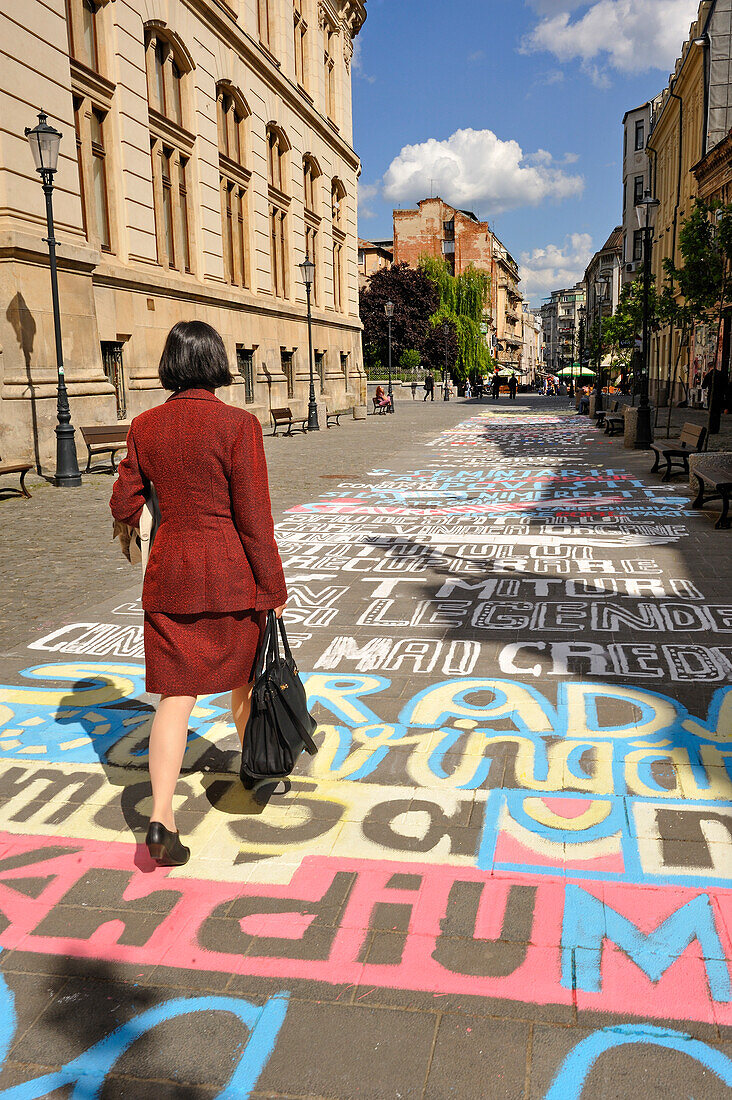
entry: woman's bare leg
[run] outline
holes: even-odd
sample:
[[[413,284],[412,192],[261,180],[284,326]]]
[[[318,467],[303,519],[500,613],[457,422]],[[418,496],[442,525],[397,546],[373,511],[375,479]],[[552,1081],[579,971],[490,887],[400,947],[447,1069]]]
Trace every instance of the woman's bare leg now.
[[[253,681],[246,685],[232,690],[231,695],[231,708],[240,741],[243,747],[245,731],[250,712],[251,704],[251,698],[254,684]]]
[[[160,700],[152,726],[149,741],[149,767],[153,797],[151,820],[160,822],[165,828],[172,831],[176,830],[173,806],[173,799],[186,747],[190,715],[196,702],[196,696],[164,696]]]

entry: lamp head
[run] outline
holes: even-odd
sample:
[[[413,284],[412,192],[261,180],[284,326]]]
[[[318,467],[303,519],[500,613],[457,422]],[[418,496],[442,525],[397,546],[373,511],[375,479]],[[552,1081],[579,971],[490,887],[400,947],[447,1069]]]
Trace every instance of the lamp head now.
[[[32,129],[26,127],[24,132],[29,142],[36,170],[40,173],[54,174],[57,169],[60,143],[62,135],[58,130],[48,124],[46,112],[40,111],[38,117],[38,124]]]
[[[654,198],[650,190],[646,190],[643,197],[636,206],[636,212],[638,223],[640,229],[654,229],[660,200]]]
[[[392,319],[394,314],[394,304],[392,301],[388,301],[385,304],[385,314],[388,319]]]
[[[314,280],[315,265],[308,255],[305,260],[299,264],[304,285],[309,289],[311,288]]]

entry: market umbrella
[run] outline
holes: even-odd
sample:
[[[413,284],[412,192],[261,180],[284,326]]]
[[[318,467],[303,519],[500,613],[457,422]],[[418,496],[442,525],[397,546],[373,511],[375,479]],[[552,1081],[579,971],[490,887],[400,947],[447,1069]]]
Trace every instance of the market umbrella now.
[[[595,372],[587,367],[581,368],[577,363],[574,368],[570,366],[563,368],[557,372],[560,377],[595,377]]]
[[[499,378],[509,378],[513,376],[518,376],[519,372],[511,368],[502,368],[498,373]]]

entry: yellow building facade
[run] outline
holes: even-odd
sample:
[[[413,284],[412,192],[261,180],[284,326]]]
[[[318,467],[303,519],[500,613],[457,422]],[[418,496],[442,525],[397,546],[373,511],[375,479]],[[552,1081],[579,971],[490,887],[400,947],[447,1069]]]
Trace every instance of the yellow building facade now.
[[[270,408],[288,405],[304,414],[309,372],[305,295],[298,264],[309,255],[316,264],[313,307],[316,383],[321,403],[341,407],[365,402],[358,307],[357,184],[360,164],[352,145],[351,74],[352,44],[366,17],[364,0],[43,0],[0,0],[5,57],[0,82],[3,123],[0,139],[0,452],[6,460],[25,458],[48,464],[54,448],[56,373],[43,196],[24,134],[42,108],[63,135],[54,195],[64,355],[74,425],[115,423],[163,400],[156,369],[167,331],[178,320],[203,319],[222,331],[237,382],[221,395],[268,422]]]
[[[730,79],[732,0],[702,0],[670,80],[656,107],[647,148],[656,198],[660,200],[654,237],[653,272],[658,288],[665,283],[664,262],[665,258],[680,266],[679,233],[697,197],[725,199],[724,167],[729,147],[728,133],[732,122],[732,83]],[[659,402],[683,400],[716,358],[716,331],[699,324],[683,346],[680,332],[665,326],[652,336],[650,372],[652,397]]]

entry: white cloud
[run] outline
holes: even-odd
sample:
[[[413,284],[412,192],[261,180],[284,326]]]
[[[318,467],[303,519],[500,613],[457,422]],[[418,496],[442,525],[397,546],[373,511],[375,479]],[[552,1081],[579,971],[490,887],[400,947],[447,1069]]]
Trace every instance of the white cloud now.
[[[550,244],[521,254],[520,259],[521,288],[526,297],[534,301],[549,296],[552,290],[568,287],[573,285],[581,279],[593,253],[592,238],[589,234],[575,233],[566,237],[563,245]]]
[[[405,146],[391,163],[383,179],[384,197],[394,203],[410,203],[432,194],[437,194],[456,207],[477,207],[485,217],[525,206],[536,206],[547,200],[562,200],[581,195],[585,183],[581,175],[568,175],[545,149],[526,155],[517,141],[502,141],[490,130],[463,129],[457,131],[445,140],[430,139],[420,144]]]
[[[671,70],[688,33],[690,24],[697,15],[699,0],[596,0],[590,4],[571,0],[528,0],[542,18],[522,42],[523,52],[550,52],[561,62],[580,60],[585,70],[597,86],[606,87],[609,82],[605,68],[609,67],[623,73],[635,73],[652,69]],[[572,17],[572,11],[579,7],[588,9]]]
[[[469,53],[467,59],[469,63],[474,63],[484,59],[486,55],[484,50],[480,49],[473,52]]]
[[[371,202],[380,194],[381,186],[379,182],[371,184],[365,184],[359,185],[358,192],[358,214],[360,219],[372,219],[377,216],[371,207]]]
[[[353,43],[354,49],[352,61],[352,68],[354,75],[370,84],[374,84],[377,78],[368,74],[363,70],[362,47],[360,38],[355,38]]]

